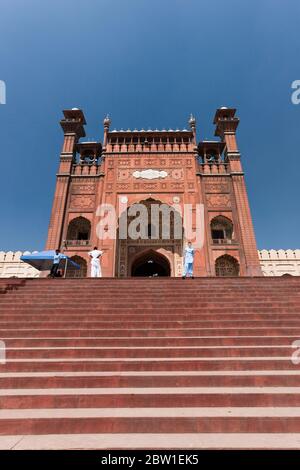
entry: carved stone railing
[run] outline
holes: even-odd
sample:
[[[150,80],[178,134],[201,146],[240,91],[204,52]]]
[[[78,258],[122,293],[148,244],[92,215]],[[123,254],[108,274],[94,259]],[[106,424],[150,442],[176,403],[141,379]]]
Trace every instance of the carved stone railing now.
[[[203,174],[227,174],[229,171],[229,164],[224,162],[219,162],[221,163],[200,163],[199,165],[200,173]]]
[[[238,241],[237,240],[225,238],[226,239],[212,239],[213,244],[228,245],[228,244],[233,245],[237,245],[238,243]]]
[[[191,143],[187,142],[188,143],[157,143],[149,142],[145,143],[139,142],[141,143],[131,143],[119,144],[109,143],[107,149],[109,153],[137,153],[141,152],[145,153],[150,152],[187,152],[191,151]]]
[[[64,244],[66,247],[81,246],[89,246],[90,244],[90,240],[65,240]]]
[[[78,164],[73,165],[72,170],[72,174],[75,175],[80,175],[82,176],[91,175],[91,176],[100,174],[102,170],[100,169],[100,165],[92,164],[93,165],[87,164],[82,164],[78,163]]]

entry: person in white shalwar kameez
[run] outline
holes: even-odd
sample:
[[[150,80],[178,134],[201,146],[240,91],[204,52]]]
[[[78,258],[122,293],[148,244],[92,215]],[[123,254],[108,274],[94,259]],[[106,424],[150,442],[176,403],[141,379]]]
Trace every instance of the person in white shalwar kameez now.
[[[88,253],[91,259],[91,277],[102,277],[100,259],[103,254],[103,252],[96,247],[94,247],[94,249]]]
[[[192,278],[193,278],[193,272],[194,258],[194,254],[195,252],[193,247],[192,246],[191,242],[188,242],[188,247],[187,245],[184,251],[184,272],[182,277],[184,279],[188,276]]]

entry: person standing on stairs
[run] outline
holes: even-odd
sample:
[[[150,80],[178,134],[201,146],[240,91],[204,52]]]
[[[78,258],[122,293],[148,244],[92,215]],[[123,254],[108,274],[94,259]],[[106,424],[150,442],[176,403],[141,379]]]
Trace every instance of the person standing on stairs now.
[[[91,259],[91,277],[102,277],[102,273],[101,268],[100,259],[103,254],[103,253],[100,249],[99,251],[96,245],[93,250],[88,253]]]
[[[182,278],[184,279],[188,276],[192,278],[193,279],[194,278],[193,274],[194,254],[194,249],[191,242],[188,242],[188,246],[186,246],[184,253],[184,272]]]
[[[55,252],[53,259],[53,262],[50,273],[50,277],[54,278],[55,277],[59,277],[58,274],[58,270],[60,262],[60,261],[62,258],[62,254],[60,251],[60,249],[56,249]]]

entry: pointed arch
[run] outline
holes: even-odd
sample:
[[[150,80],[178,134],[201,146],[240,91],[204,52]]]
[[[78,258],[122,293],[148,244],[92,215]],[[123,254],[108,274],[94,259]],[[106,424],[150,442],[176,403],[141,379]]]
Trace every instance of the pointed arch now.
[[[219,244],[230,243],[233,241],[234,235],[233,225],[232,221],[228,218],[222,215],[218,215],[212,219],[210,223],[211,233],[211,237],[214,244]]]
[[[89,243],[91,232],[91,224],[89,220],[84,217],[80,216],[73,219],[68,225],[66,241],[66,245],[88,245]]]
[[[239,276],[239,264],[237,260],[237,259],[232,256],[225,254],[216,259],[215,266],[215,268],[216,276],[221,277],[234,277]]]
[[[148,249],[138,254],[133,261],[131,268],[131,276],[136,277],[150,277],[155,276],[162,277],[171,276],[171,268],[170,263],[167,257],[157,251],[152,249]]]
[[[81,256],[75,255],[70,258],[82,267],[79,269],[76,268],[70,264],[68,265],[66,275],[67,278],[78,278],[87,277],[87,261],[83,258]]]

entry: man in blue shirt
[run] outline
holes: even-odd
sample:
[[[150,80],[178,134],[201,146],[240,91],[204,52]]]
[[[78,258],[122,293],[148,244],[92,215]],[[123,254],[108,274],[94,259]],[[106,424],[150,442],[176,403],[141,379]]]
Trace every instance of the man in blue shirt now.
[[[182,278],[185,279],[187,275],[193,279],[194,278],[193,274],[194,254],[194,249],[192,246],[191,242],[188,242],[188,246],[186,246],[184,253],[184,272]]]
[[[51,268],[50,275],[50,277],[57,277],[57,273],[60,261],[61,260],[63,255],[62,254],[59,249],[56,249],[55,252],[53,259],[53,264]]]

